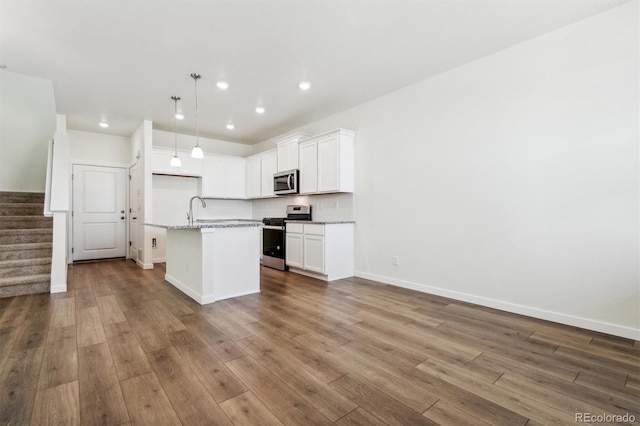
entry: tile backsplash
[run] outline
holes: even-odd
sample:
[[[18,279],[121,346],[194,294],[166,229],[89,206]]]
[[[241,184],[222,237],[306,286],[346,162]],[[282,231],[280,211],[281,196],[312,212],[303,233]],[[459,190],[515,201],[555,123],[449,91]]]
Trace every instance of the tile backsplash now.
[[[329,194],[306,196],[290,196],[258,200],[254,200],[252,206],[254,219],[261,219],[265,217],[282,217],[286,216],[286,206],[294,204],[307,204],[312,205],[312,216],[313,220],[323,221],[340,220],[354,220],[353,207],[353,193],[339,193],[337,194]]]

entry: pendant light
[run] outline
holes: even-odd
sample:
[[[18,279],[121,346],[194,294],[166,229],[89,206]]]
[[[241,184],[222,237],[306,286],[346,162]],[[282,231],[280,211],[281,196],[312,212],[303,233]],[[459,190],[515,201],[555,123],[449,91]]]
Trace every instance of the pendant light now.
[[[177,114],[178,111],[177,106],[178,102],[180,99],[180,97],[172,96],[171,99],[174,100],[174,120],[175,124],[174,129],[174,155],[169,164],[173,167],[181,167],[181,161],[177,154],[177,119],[178,121]]]
[[[195,116],[196,120],[196,144],[192,151],[191,156],[194,158],[204,158],[203,151],[199,145],[199,139],[198,116],[198,97],[197,82],[201,77],[201,75],[196,73],[192,73],[191,76],[194,80],[195,86],[195,98],[196,112]]]

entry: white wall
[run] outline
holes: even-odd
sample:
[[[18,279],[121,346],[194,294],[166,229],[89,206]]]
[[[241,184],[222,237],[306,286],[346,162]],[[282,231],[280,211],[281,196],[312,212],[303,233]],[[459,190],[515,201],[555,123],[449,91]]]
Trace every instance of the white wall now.
[[[117,166],[122,166],[127,167],[131,165],[131,138],[83,131],[75,130],[68,130],[71,159],[72,163],[81,164]]]
[[[0,191],[15,191],[44,192],[45,188],[48,150],[48,143],[53,137],[56,126],[56,111],[52,81],[9,72],[5,70],[0,70]]]
[[[140,193],[141,204],[138,214],[138,229],[130,229],[130,233],[135,232],[137,236],[138,248],[142,250],[142,256],[137,259],[138,265],[146,269],[153,269],[152,252],[152,239],[151,235],[153,228],[145,226],[144,223],[152,223],[153,219],[152,198],[152,177],[151,173],[152,151],[152,122],[148,120],[144,120],[131,137],[130,151],[129,160],[131,165],[137,163],[138,182]]]
[[[356,269],[361,276],[551,320],[640,339],[639,219],[639,69],[638,0],[486,57],[297,130],[315,134],[340,127],[356,130],[356,192],[354,198],[356,226]],[[398,266],[391,265],[392,255],[400,257]],[[267,142],[256,148],[256,153],[270,147]]]

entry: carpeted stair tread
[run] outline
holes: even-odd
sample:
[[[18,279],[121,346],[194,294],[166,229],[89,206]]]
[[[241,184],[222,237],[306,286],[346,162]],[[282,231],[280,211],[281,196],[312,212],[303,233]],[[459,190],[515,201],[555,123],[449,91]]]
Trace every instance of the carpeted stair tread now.
[[[0,252],[5,251],[17,251],[24,250],[47,249],[52,249],[53,244],[50,242],[40,242],[36,243],[24,243],[14,244],[0,245]]]
[[[0,287],[6,287],[16,285],[32,284],[37,283],[50,282],[50,274],[39,274],[35,275],[29,275],[13,277],[8,277],[0,278]]]
[[[0,229],[23,229],[46,228],[53,228],[53,219],[49,217],[33,215],[29,216],[0,216]]]
[[[52,234],[52,229],[44,228],[37,228],[33,229],[0,229],[0,235],[13,235],[34,234]]]
[[[50,256],[45,258],[19,259],[9,260],[0,260],[0,269],[5,268],[9,268],[22,266],[43,265],[47,264],[51,264],[51,260]]]
[[[40,282],[36,282],[24,284],[5,286],[4,287],[0,286],[0,298],[18,296],[41,293],[50,293],[50,281],[42,281]]]
[[[44,204],[45,194],[40,192],[36,193],[26,192],[0,192],[0,203],[37,203]]]

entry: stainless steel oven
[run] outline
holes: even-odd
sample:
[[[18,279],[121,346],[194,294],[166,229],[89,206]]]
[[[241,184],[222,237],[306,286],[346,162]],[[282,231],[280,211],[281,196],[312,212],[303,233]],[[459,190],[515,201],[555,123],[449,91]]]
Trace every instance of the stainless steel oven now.
[[[286,270],[285,257],[285,227],[284,218],[265,218],[263,221],[264,225],[262,230],[263,234],[263,256],[262,261],[263,265],[280,270]]]
[[[263,221],[264,225],[262,230],[263,234],[263,249],[262,265],[281,270],[288,270],[286,263],[286,232],[285,221],[293,221],[298,220],[311,221],[311,205],[288,205],[286,211],[288,217],[264,218]]]

